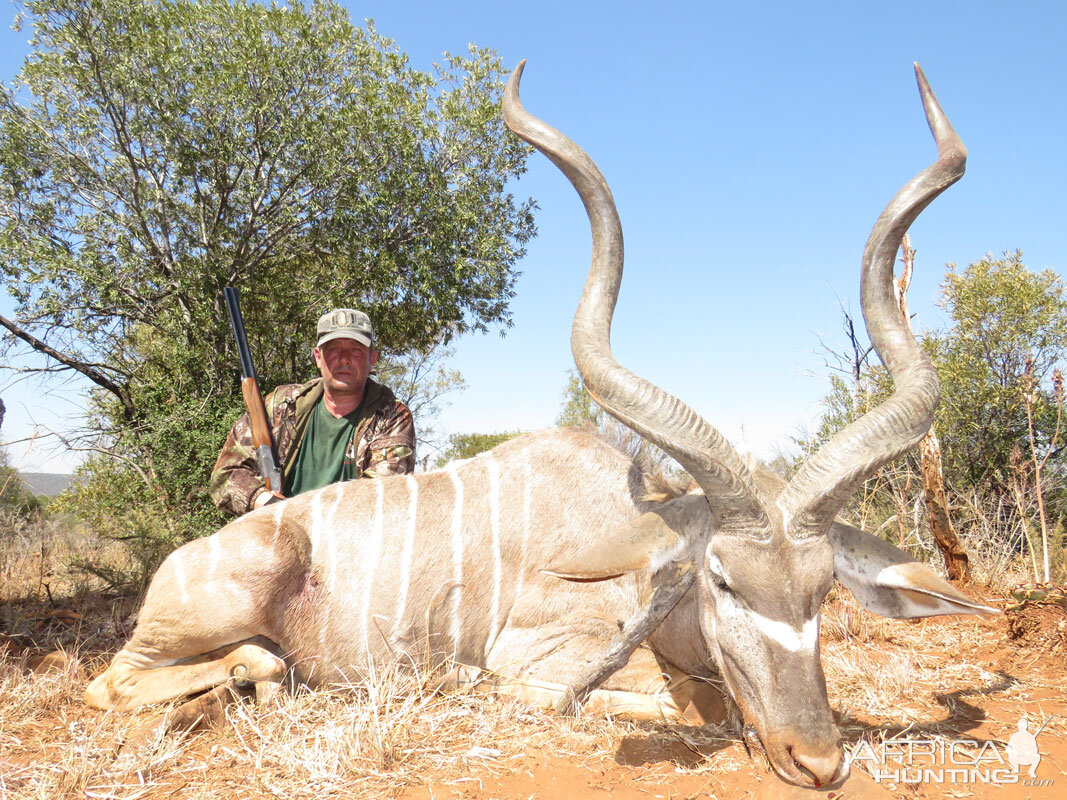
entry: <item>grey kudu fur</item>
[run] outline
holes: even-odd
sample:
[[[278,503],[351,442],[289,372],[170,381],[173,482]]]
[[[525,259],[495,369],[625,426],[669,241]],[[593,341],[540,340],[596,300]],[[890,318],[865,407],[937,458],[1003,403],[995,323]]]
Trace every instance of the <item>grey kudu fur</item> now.
[[[596,437],[571,430],[544,431],[515,439],[479,457],[426,474],[338,484],[256,511],[171,554],[154,576],[132,638],[85,693],[93,707],[127,709],[210,690],[236,677],[274,687],[289,671],[314,686],[359,678],[373,662],[399,661],[419,667],[455,661],[454,676],[488,690],[563,708],[582,703],[599,711],[670,721],[711,716],[713,682],[750,738],[757,735],[776,773],[801,786],[827,784],[847,774],[839,736],[831,718],[818,649],[818,609],[835,576],[870,610],[895,617],[988,612],[886,542],[834,521],[835,514],[864,478],[914,445],[930,425],[938,397],[938,378],[897,311],[892,285],[893,264],[902,235],[924,207],[963,174],[966,153],[917,67],[918,84],[940,157],[898,193],[874,226],[862,262],[862,305],[872,340],[895,381],[895,395],[827,443],[787,484],[748,467],[726,440],[687,405],[617,364],[610,352],[609,329],[622,274],[622,228],[607,184],[590,158],[569,139],[525,112],[519,100],[520,63],[504,92],[504,116],[509,127],[549,157],[569,177],[584,201],[593,231],[593,261],[573,324],[573,354],[590,393],[609,413],[680,461],[700,489],[652,499],[636,465]]]

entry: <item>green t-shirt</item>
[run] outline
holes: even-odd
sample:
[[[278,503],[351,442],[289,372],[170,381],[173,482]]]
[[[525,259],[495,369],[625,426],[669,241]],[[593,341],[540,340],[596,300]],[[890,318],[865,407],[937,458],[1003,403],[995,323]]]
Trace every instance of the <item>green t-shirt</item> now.
[[[357,469],[354,434],[362,418],[363,404],[351,413],[341,418],[334,417],[327,409],[324,402],[320,401],[310,415],[289,483],[283,494],[289,497],[334,483],[359,477]]]

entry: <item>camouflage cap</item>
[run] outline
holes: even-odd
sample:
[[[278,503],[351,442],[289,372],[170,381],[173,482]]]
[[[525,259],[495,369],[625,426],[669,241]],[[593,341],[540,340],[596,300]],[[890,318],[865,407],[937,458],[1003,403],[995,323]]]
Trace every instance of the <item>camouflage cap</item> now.
[[[359,342],[368,347],[373,347],[374,336],[373,329],[370,319],[366,314],[358,310],[341,308],[333,310],[324,315],[318,320],[317,329],[317,340],[316,347],[320,347],[327,342],[341,338],[348,338]]]

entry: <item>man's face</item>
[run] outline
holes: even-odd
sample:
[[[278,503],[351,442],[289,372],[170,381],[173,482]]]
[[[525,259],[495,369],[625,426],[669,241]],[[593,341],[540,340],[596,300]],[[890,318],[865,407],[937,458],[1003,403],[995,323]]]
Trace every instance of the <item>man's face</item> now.
[[[355,340],[344,338],[328,341],[321,347],[314,348],[314,356],[323,378],[326,390],[335,395],[358,394],[362,392],[369,373],[378,356],[378,352]]]

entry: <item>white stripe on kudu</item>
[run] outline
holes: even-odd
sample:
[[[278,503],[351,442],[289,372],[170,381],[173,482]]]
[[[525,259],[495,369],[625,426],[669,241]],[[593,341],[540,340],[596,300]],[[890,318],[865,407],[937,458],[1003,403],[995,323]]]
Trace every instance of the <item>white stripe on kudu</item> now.
[[[384,481],[377,479],[373,481],[376,488],[375,514],[373,520],[371,534],[366,552],[363,554],[364,568],[361,607],[361,621],[364,651],[370,654],[369,631],[369,620],[371,596],[377,566],[380,559],[380,553],[384,530]]]
[[[527,551],[531,525],[531,472],[529,463],[524,454],[522,458],[523,513],[522,520],[522,535],[519,567],[515,597],[521,597],[525,582]]]
[[[350,522],[346,519],[338,520],[337,515],[343,494],[340,483],[332,485],[335,489],[333,502],[329,505],[329,511],[324,514],[322,534],[325,538],[325,542],[329,567],[327,582],[329,591],[332,595],[336,590],[337,566],[338,562],[337,551],[337,541],[340,527],[344,524]]]
[[[490,645],[495,641],[499,628],[499,614],[502,578],[502,560],[500,536],[500,511],[499,496],[500,488],[499,465],[490,454],[485,456],[489,481],[490,528],[491,532],[494,570],[493,575],[494,583],[490,609],[490,620],[489,639]]]
[[[311,499],[309,535],[311,547],[311,561],[316,564],[316,557],[318,554],[320,537],[324,524],[322,506],[322,498],[323,490],[314,491]]]
[[[455,489],[455,495],[451,528],[451,535],[453,550],[453,585],[451,589],[453,601],[452,605],[451,634],[454,650],[458,652],[461,632],[461,620],[460,613],[462,597],[463,561],[463,513],[464,491],[463,484],[457,473],[455,463],[446,468]]]
[[[406,475],[406,482],[409,492],[409,500],[407,521],[404,540],[402,546],[397,605],[390,637],[391,641],[395,642],[399,636],[405,613],[410,583],[411,564],[416,528],[416,520],[418,497],[418,484],[413,475]]]
[[[321,489],[312,493],[310,505],[310,521],[308,533],[311,546],[311,564],[317,564],[317,556],[319,557],[321,533],[324,527],[322,502],[323,490]],[[330,608],[326,607],[325,613],[317,614],[318,626],[318,653],[326,653],[326,630]],[[310,574],[309,579],[314,580],[314,570]]]
[[[283,510],[283,506],[278,503],[273,504],[275,524],[274,532],[272,536],[272,547],[276,547],[278,543],[282,528]]]
[[[222,558],[222,547],[220,537],[213,535],[210,539],[211,561],[208,572],[209,578],[213,579],[216,574]]]
[[[187,605],[189,601],[189,597],[187,589],[185,570],[182,562],[181,555],[182,551],[178,550],[171,557],[171,561],[173,566],[178,586],[180,598],[183,605]]]

